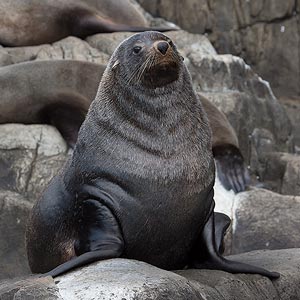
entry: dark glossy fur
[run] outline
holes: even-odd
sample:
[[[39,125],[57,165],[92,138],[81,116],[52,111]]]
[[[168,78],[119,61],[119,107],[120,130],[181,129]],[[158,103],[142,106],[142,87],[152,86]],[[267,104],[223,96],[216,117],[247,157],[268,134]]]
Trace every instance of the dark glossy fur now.
[[[177,269],[188,265],[198,267],[204,266],[234,272],[259,273],[273,278],[279,275],[259,268],[225,260],[219,252],[222,238],[215,238],[215,232],[213,191],[214,175],[214,164],[211,148],[211,134],[207,119],[199,99],[193,90],[190,76],[177,51],[175,45],[165,36],[157,32],[147,32],[142,34],[137,34],[121,43],[113,55],[100,83],[98,93],[80,130],[73,156],[62,171],[53,181],[33,209],[26,236],[29,263],[33,272],[50,272],[47,274],[54,276],[93,261],[113,257],[124,257],[142,260],[165,269]],[[157,51],[161,42],[168,43],[169,47],[165,55]],[[227,221],[222,221],[218,233],[223,236]],[[149,74],[156,74],[150,81],[146,79]],[[163,69],[163,79],[158,71]]]

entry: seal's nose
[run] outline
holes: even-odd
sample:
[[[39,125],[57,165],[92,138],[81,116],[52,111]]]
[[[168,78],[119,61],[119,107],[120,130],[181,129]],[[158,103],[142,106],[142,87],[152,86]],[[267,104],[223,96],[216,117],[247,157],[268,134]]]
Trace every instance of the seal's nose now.
[[[169,46],[168,42],[164,41],[162,41],[157,44],[157,49],[164,55],[165,55],[169,47]]]

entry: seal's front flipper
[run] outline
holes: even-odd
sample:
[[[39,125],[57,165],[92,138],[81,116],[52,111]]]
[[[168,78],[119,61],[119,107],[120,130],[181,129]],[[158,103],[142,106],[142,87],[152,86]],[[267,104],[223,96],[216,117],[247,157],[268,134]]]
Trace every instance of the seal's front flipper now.
[[[236,193],[244,191],[246,187],[250,182],[250,178],[248,170],[245,164],[244,159],[239,149],[232,145],[221,145],[219,146],[213,147],[213,152],[216,163],[217,173],[220,180],[223,186],[228,190],[232,190]]]
[[[212,213],[207,222],[203,230],[195,248],[193,252],[193,256],[194,260],[191,266],[192,268],[207,269],[220,270],[225,271],[231,273],[242,273],[259,274],[270,278],[271,279],[275,279],[279,277],[279,273],[274,272],[270,272],[262,268],[257,267],[243,263],[228,260],[221,256],[217,249],[215,237],[215,228],[214,213]]]
[[[226,215],[222,213],[218,213],[216,212],[214,213],[215,225],[215,238],[216,248],[221,255],[224,251],[224,245],[223,241],[227,230],[230,225],[231,221],[229,217]]]
[[[124,243],[120,227],[112,212],[106,206],[95,200],[88,199],[83,201],[82,205],[81,214],[78,218],[78,238],[75,244],[75,251],[78,256],[60,265],[44,275],[55,277],[73,269],[99,260],[120,257],[123,251]]]

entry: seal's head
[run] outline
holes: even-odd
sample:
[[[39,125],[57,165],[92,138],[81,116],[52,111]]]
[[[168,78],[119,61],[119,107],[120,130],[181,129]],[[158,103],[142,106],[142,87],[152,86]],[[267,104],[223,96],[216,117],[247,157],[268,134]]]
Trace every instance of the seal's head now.
[[[151,89],[165,86],[177,80],[183,65],[183,58],[178,52],[172,40],[162,33],[154,31],[149,31],[147,32],[139,33],[132,36],[121,43],[112,56],[110,63],[110,69],[114,71],[118,72],[120,79],[131,85],[139,85]]]

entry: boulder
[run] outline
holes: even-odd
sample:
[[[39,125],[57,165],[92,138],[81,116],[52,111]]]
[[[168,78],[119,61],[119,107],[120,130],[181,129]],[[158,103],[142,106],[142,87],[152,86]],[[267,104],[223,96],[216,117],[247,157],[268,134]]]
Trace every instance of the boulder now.
[[[285,153],[272,152],[260,157],[262,167],[261,170],[261,179],[264,183],[265,187],[279,193],[285,195],[300,196],[300,155],[295,154]]]
[[[231,253],[235,254],[260,249],[282,249],[299,247],[300,243],[300,222],[299,218],[300,206],[300,196],[285,196],[267,190],[255,188],[250,191],[241,193],[235,196],[234,203],[232,209],[231,245],[227,245],[231,248]]]
[[[27,261],[27,257],[25,249],[25,228],[29,213],[32,207],[31,203],[25,199],[25,197],[17,193],[9,191],[0,190],[0,230],[1,234],[0,239],[0,279],[18,276],[29,273],[29,269]]]
[[[58,289],[55,285],[54,281],[52,277],[44,277],[40,278],[36,276],[32,276],[28,277],[20,278],[0,281],[0,300],[7,300],[14,299],[31,300],[33,299],[38,300],[56,300],[63,299],[59,294]]]
[[[20,47],[12,47],[0,48],[0,66],[3,66],[23,62],[37,60],[56,60],[60,59],[75,60],[79,60],[88,61],[101,64],[106,64],[108,61],[110,56],[104,53],[99,52],[98,50],[92,47],[85,41],[75,37],[68,37],[52,44],[48,44],[36,46]]]
[[[197,299],[232,300],[238,299],[251,300],[277,300],[281,299],[288,300],[300,299],[300,248],[274,251],[258,251],[231,256],[230,259],[244,262],[263,267],[269,270],[276,271],[282,274],[280,278],[272,281],[259,275],[239,274],[232,274],[215,270],[197,270],[193,269],[173,271],[166,271],[140,261],[125,259],[113,259],[101,261],[92,264],[75,270],[52,280],[51,277],[39,278],[32,276],[20,279],[0,281],[0,299],[32,299],[34,294],[37,299],[62,299],[67,300],[76,299],[80,300],[91,299],[116,300],[144,299],[189,300]]]
[[[25,248],[25,230],[28,217],[33,204],[37,199],[42,191],[48,184],[51,179],[63,165],[67,157],[67,148],[64,141],[56,129],[50,126],[34,125],[7,124],[5,125],[0,125],[0,166],[1,170],[0,183],[0,278],[10,278],[21,275],[28,274],[29,270]]]
[[[10,190],[21,194],[28,198],[28,200],[34,203],[42,190],[46,187],[51,179],[58,171],[62,167],[67,156],[67,147],[65,142],[59,133],[54,127],[45,125],[33,125],[11,124],[0,125],[0,164],[1,168],[0,183],[0,189]]]
[[[293,130],[294,142],[296,146],[295,151],[300,154],[300,105],[300,101],[297,101],[290,99],[279,98],[280,101],[284,106],[291,121]]]

